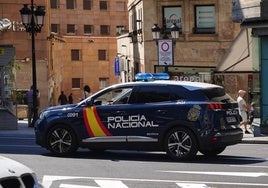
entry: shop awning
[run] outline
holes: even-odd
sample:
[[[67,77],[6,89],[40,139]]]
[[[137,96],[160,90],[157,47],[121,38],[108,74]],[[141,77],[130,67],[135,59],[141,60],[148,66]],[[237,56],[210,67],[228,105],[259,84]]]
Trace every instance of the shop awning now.
[[[252,45],[252,39],[250,35],[251,33],[251,29],[242,29],[227,52],[222,60],[216,68],[215,73],[222,73],[247,72],[256,72],[256,70],[253,70]]]

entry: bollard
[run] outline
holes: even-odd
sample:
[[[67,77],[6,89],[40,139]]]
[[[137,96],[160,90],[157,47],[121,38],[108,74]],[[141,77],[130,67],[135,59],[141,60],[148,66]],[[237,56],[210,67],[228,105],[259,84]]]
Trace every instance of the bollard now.
[[[257,137],[261,135],[260,130],[260,124],[253,122],[251,126],[252,126],[253,130],[253,133],[254,137]]]

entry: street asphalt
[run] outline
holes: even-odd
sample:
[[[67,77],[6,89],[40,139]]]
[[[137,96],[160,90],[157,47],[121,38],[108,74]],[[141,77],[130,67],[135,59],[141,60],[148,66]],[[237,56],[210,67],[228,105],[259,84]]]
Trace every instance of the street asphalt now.
[[[260,134],[258,121],[253,124],[252,134],[244,134],[242,141],[242,143],[259,144],[268,144],[268,135],[266,135]],[[34,128],[32,128],[28,127],[28,124],[26,120],[19,120],[18,123],[18,129],[16,130],[0,130],[0,136],[3,135],[10,135],[14,136],[15,135],[34,136]]]

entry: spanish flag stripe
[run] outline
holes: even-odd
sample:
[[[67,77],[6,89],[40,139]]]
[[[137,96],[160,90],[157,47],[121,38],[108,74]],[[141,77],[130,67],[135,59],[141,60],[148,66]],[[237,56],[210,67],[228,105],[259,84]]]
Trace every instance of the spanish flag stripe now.
[[[94,113],[94,108],[96,107],[91,107],[93,108],[88,108],[87,111],[87,117],[89,124],[90,128],[92,131],[94,136],[105,136],[105,134],[100,127],[99,122],[98,122]]]
[[[111,134],[106,128],[103,124],[101,120],[100,121],[100,117],[99,117],[95,106],[93,109],[93,111],[95,115],[96,120],[98,123],[103,132],[106,136],[111,136]]]
[[[94,136],[92,131],[90,127],[87,115],[87,108],[84,108],[83,110],[84,122],[88,133],[90,137],[93,137]]]

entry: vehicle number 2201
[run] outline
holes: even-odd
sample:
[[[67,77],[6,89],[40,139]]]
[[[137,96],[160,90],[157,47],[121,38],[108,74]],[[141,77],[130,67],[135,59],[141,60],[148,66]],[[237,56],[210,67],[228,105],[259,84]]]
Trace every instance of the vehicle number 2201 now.
[[[74,117],[78,117],[78,112],[73,112],[75,113],[67,113],[67,117],[73,118]]]

